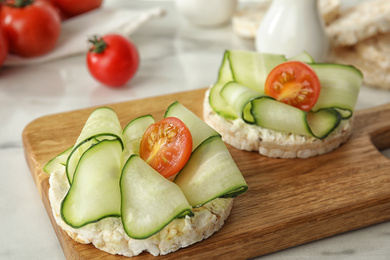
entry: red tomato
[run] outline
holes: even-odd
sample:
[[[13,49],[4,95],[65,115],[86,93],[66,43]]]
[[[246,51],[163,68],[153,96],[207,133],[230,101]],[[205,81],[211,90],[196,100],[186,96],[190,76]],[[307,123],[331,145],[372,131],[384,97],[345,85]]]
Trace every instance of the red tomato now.
[[[140,145],[140,157],[143,159],[157,171],[162,175],[167,178],[175,174],[181,170],[187,162],[192,152],[192,137],[188,128],[180,119],[173,117],[168,117],[148,127],[143,136]]]
[[[52,3],[57,7],[64,18],[67,18],[79,15],[80,14],[99,8],[102,4],[103,0],[51,0]]]
[[[277,66],[270,72],[266,80],[265,87],[265,94],[269,95],[277,100],[303,110],[308,111],[314,106],[318,99],[320,92],[320,82],[314,70],[308,65],[302,62],[296,61],[288,61]]]
[[[137,70],[139,65],[139,55],[136,46],[128,39],[122,36],[114,34],[110,34],[102,37],[103,38],[95,38],[90,41],[94,44],[86,55],[88,69],[94,78],[105,85],[113,87],[118,87],[122,86],[133,77]]]
[[[0,67],[4,62],[8,53],[8,43],[1,28],[0,29]]]
[[[61,20],[55,8],[48,2],[41,0],[36,0],[34,1],[23,1],[21,6],[11,5],[4,5],[1,10],[0,18],[2,27],[7,39],[8,39],[10,52],[25,57],[32,57],[41,55],[49,52],[55,47],[61,31]]]

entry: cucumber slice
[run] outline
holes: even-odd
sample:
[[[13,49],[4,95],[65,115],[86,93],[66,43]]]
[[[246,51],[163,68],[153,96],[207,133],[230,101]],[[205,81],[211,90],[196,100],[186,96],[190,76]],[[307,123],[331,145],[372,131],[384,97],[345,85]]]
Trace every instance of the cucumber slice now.
[[[221,67],[220,66],[218,81],[211,87],[209,95],[209,101],[210,105],[215,112],[221,116],[229,119],[233,119],[237,118],[237,115],[233,108],[229,106],[223,98],[220,93],[225,84],[233,80],[232,72],[230,66],[229,57],[229,53],[227,50],[224,55]]]
[[[308,53],[305,51],[303,51],[303,52],[287,59],[289,61],[299,61],[307,63],[314,63],[315,61],[313,57]]]
[[[146,115],[134,119],[127,124],[123,131],[124,150],[123,153],[123,162],[126,162],[130,155],[134,154],[139,155],[140,143],[144,133],[149,126],[155,122],[154,117],[150,115]]]
[[[166,111],[164,117],[174,117],[178,118],[187,126],[191,133],[193,141],[193,151],[201,143],[210,136],[219,135],[219,133],[217,132],[191,111],[184,106],[180,103],[176,101],[169,106]]]
[[[84,126],[76,142],[75,147],[79,144],[92,137],[105,136],[113,136],[119,139],[123,148],[122,135],[122,129],[118,118],[115,112],[111,108],[105,107],[100,107],[95,110],[91,113]]]
[[[307,112],[275,100],[268,98],[260,98],[252,100],[252,105],[251,112],[254,118],[255,124],[262,127],[279,131],[298,134],[307,136],[311,136],[320,139],[324,139],[340,124],[341,118],[340,114],[336,111],[332,109],[324,109],[317,112]]]
[[[220,136],[212,136],[207,139],[198,146],[192,154],[189,160],[182,170],[179,172],[174,181],[181,189],[192,207],[199,207],[216,198],[221,197],[230,197],[237,196],[247,191],[248,186],[240,171],[236,165]]]
[[[221,95],[225,100],[228,104],[230,106],[234,109],[239,117],[248,123],[254,123],[254,119],[250,111],[251,107],[251,100],[262,97],[269,97],[262,93],[246,87],[236,82],[230,82],[225,85],[221,91]]]
[[[76,149],[75,150],[74,146],[68,157],[66,163],[66,172],[68,180],[70,184],[73,182],[74,173],[78,163],[83,153],[87,150],[92,146],[100,142],[99,141],[98,139],[91,137],[93,138],[83,141],[85,142],[80,143]]]
[[[125,163],[120,180],[122,203],[121,207],[123,227],[128,236],[135,239],[145,239],[157,233],[174,219],[186,215],[192,215],[192,208],[188,203],[183,193],[177,185],[162,176],[137,155],[131,155],[127,162]]]
[[[72,183],[75,170],[79,160],[82,155],[91,145],[96,144],[96,142],[104,139],[118,139],[123,149],[122,133],[122,129],[118,118],[115,112],[111,109],[107,107],[100,107],[92,112],[85,124],[67,160],[66,167],[66,172],[70,184]]]
[[[231,50],[225,51],[225,52],[222,64],[220,68],[218,80],[212,87],[210,91],[209,101],[210,105],[216,113],[228,119],[236,119],[238,116],[235,110],[230,106],[227,103],[221,95],[221,91],[226,84],[231,81],[235,81],[256,91],[264,92],[264,86],[268,73],[277,65],[286,61],[285,57],[281,55],[270,54],[247,51]]]
[[[343,119],[347,119],[351,117],[353,113],[356,104],[363,79],[362,73],[352,66],[337,64],[327,64],[309,64],[315,71],[321,83],[321,92],[316,105],[311,109],[315,111],[326,108],[333,108],[338,110],[342,115]]]
[[[229,105],[233,107],[244,121],[248,123],[254,123],[259,126],[270,129],[304,135],[311,136],[322,139],[326,137],[335,128],[339,125],[341,118],[339,113],[333,109],[322,109],[315,112],[310,111],[309,113],[304,111],[277,101],[263,93],[258,92],[234,82],[230,82],[222,89],[221,94],[225,99]],[[253,102],[255,107],[252,108]]]
[[[81,156],[75,172],[73,182],[67,194],[61,204],[61,216],[65,223],[74,228],[79,228],[89,223],[96,222],[104,218],[111,217],[120,217],[120,208],[121,200],[119,184],[121,169],[122,149],[122,145],[118,138],[113,140],[104,140],[92,146]]]
[[[46,173],[50,174],[56,171],[62,167],[65,167],[67,159],[73,148],[73,146],[72,146],[67,149],[49,161],[43,168],[43,169]]]
[[[249,51],[229,51],[229,60],[232,73],[234,81],[235,81],[247,87],[257,91],[264,92],[264,87],[266,79],[271,70],[276,66],[286,61],[285,56],[281,55],[272,54],[255,52]]]

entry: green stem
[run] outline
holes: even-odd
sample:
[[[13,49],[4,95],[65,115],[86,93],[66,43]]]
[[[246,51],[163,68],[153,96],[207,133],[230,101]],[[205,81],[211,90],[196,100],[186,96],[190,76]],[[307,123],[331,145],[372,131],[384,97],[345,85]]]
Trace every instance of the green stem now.
[[[90,52],[99,53],[101,53],[106,49],[107,45],[104,41],[102,37],[99,37],[95,35],[92,39],[89,39],[89,42],[92,43],[93,46],[90,48]]]
[[[2,0],[1,3],[3,3],[5,5],[12,7],[18,8],[22,8],[30,5],[33,4],[34,0],[16,0],[12,1]]]

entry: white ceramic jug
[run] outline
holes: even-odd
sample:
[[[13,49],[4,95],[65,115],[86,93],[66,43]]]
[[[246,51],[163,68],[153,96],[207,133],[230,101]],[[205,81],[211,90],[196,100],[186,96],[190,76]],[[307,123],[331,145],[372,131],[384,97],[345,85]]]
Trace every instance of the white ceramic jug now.
[[[291,57],[305,51],[313,57],[316,62],[321,62],[325,60],[329,51],[329,40],[326,36],[324,22],[319,10],[317,0],[273,0],[271,5],[260,25],[256,37],[256,50],[259,52],[264,52],[278,54],[283,54],[287,57]]]

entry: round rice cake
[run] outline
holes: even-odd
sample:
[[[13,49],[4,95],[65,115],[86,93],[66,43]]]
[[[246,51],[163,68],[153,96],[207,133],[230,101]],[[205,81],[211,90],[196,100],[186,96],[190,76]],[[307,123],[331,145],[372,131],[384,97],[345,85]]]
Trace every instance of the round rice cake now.
[[[390,67],[390,33],[384,34],[380,33],[356,44],[355,49],[358,55],[363,59],[377,64],[376,68],[377,67],[383,70],[388,70]]]
[[[363,75],[363,81],[365,85],[372,87],[388,90],[390,90],[390,33],[385,34],[379,34],[370,38],[360,42],[353,46],[333,48],[329,60],[331,62],[353,65],[361,71]]]
[[[238,35],[244,38],[253,39],[256,37],[256,33],[259,26],[271,4],[273,2],[269,0],[264,0],[266,1],[261,1],[255,4],[246,5],[236,12],[232,19],[233,31]],[[325,24],[329,24],[339,16],[340,4],[340,0],[319,0],[319,6],[320,10],[325,22]]]
[[[373,36],[379,33],[385,33],[390,31],[390,0],[373,0],[371,1],[365,1],[356,5],[341,11],[339,18],[330,24],[327,28],[327,33],[334,46],[348,46],[353,45],[363,40]]]
[[[221,198],[215,199],[201,207],[193,209],[194,216],[173,220],[158,233],[146,239],[133,239],[127,236],[125,232],[120,218],[110,217],[77,229],[71,227],[64,222],[60,215],[60,206],[62,201],[69,189],[69,185],[65,171],[65,166],[57,171],[51,173],[49,181],[50,185],[49,192],[49,198],[55,220],[58,225],[74,240],[80,243],[87,244],[91,243],[97,248],[108,253],[122,255],[130,257],[138,255],[145,251],[150,253],[155,256],[168,254],[177,250],[183,248],[207,238],[220,229],[229,215],[233,206],[233,199],[229,198],[225,199]]]
[[[223,141],[240,150],[252,151],[256,151],[265,156],[275,158],[307,158],[323,154],[332,151],[348,140],[352,131],[352,118],[346,120],[342,120],[341,124],[327,137],[321,140],[313,137],[278,131],[273,130],[254,125],[247,124],[241,119],[229,120],[217,114],[211,107],[209,103],[209,94],[210,90],[207,90],[203,104],[203,120],[221,134]]]

